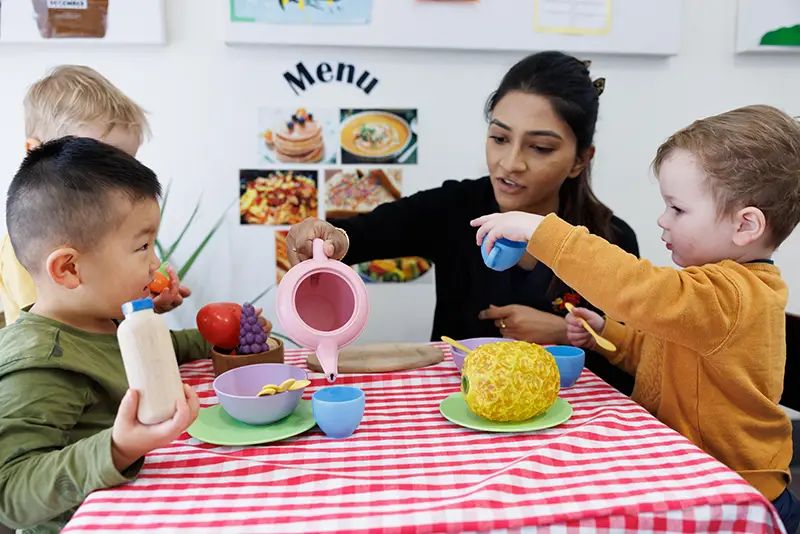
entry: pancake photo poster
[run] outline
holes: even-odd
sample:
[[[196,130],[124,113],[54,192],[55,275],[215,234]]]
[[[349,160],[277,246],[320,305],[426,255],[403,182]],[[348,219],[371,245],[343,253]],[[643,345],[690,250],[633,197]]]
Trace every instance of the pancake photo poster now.
[[[265,161],[273,163],[302,164],[335,163],[339,146],[338,140],[339,110],[334,108],[330,109],[306,107],[296,108],[259,108],[258,139],[259,151]]]
[[[337,219],[350,217],[369,212],[382,204],[395,201],[402,196],[402,168],[371,168],[347,167],[339,169],[326,169],[325,174],[325,181],[322,194],[325,219],[335,225]],[[404,258],[379,259],[352,266],[366,283],[402,283],[418,281],[422,283],[432,283],[433,279],[431,274],[426,275],[431,268],[431,263],[427,259],[419,257],[402,257]]]
[[[265,225],[272,226],[297,224],[309,217],[318,217],[318,171],[314,170],[240,170],[240,222],[244,225]]]
[[[346,164],[417,164],[417,109],[342,109],[341,114],[340,138],[341,154],[341,163]]]

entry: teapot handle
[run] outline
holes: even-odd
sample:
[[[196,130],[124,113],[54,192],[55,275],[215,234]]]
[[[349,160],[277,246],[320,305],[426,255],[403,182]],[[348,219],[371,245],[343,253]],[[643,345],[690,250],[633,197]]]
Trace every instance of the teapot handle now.
[[[315,238],[312,243],[312,258],[317,261],[328,259],[324,251],[324,241],[319,238]]]

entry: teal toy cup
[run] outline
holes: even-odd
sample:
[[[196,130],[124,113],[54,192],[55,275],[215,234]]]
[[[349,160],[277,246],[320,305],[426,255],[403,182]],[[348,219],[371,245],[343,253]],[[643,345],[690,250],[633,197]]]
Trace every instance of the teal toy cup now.
[[[494,244],[491,251],[487,252],[483,243],[481,246],[481,251],[484,262],[487,267],[497,271],[503,271],[508,269],[517,264],[525,253],[527,243],[500,238]]]
[[[583,371],[585,359],[585,353],[582,349],[571,346],[546,346],[545,349],[552,354],[557,363],[560,375],[560,388],[568,388],[574,385]]]
[[[353,434],[360,423],[364,414],[365,406],[365,394],[360,388],[346,386],[330,386],[316,391],[312,397],[312,408],[315,420],[320,429],[330,438],[339,439],[348,437]]]

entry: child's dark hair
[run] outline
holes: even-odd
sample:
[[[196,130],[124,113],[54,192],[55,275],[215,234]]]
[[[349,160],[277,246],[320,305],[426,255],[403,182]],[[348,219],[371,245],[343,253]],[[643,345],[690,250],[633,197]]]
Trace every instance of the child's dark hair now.
[[[591,147],[593,143],[599,108],[599,97],[605,86],[605,79],[592,80],[588,68],[591,63],[557,51],[546,51],[527,56],[514,65],[503,78],[498,88],[489,98],[486,104],[485,111],[489,121],[496,105],[510,92],[519,92],[538,95],[546,98],[557,115],[569,126],[576,138],[577,150],[581,152]],[[585,226],[593,233],[613,242],[612,211],[597,198],[591,188],[590,171],[588,165],[578,177],[565,180],[560,189],[560,211],[563,218],[571,224]],[[549,293],[554,295],[556,288],[552,284]]]
[[[112,146],[90,138],[63,137],[45,143],[28,153],[9,186],[6,205],[6,223],[14,251],[21,264],[32,273],[36,273],[49,253],[59,246],[68,246],[84,252],[93,249],[120,221],[121,214],[116,212],[115,194],[135,202],[147,199],[159,200],[161,194],[161,186],[154,172],[130,155]]]

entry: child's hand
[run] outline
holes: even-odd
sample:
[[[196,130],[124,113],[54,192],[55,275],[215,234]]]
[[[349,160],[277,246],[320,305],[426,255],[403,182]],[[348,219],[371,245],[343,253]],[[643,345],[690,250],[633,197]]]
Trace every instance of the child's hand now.
[[[153,450],[169,445],[185,431],[197,417],[199,410],[199,399],[193,388],[183,383],[185,399],[178,401],[175,415],[169,420],[153,425],[144,425],[139,422],[137,415],[139,396],[136,390],[129,389],[121,402],[112,431],[112,455],[115,466],[121,473],[140,458]]]
[[[485,247],[487,251],[492,248],[496,240],[503,238],[514,241],[528,242],[543,218],[539,215],[522,212],[509,212],[487,215],[471,221],[471,227],[480,226],[477,232],[476,243]]]
[[[176,308],[181,305],[184,299],[191,295],[191,291],[186,287],[181,285],[176,272],[172,267],[165,267],[169,278],[169,286],[159,294],[153,296],[154,310],[158,313],[166,313]]]
[[[585,319],[596,332],[601,333],[605,326],[605,319],[598,314],[585,308],[575,307],[572,313],[568,314],[565,318],[567,325],[567,337],[569,341],[573,346],[590,349],[596,349],[596,341],[584,327],[578,318],[573,315],[574,314]]]

